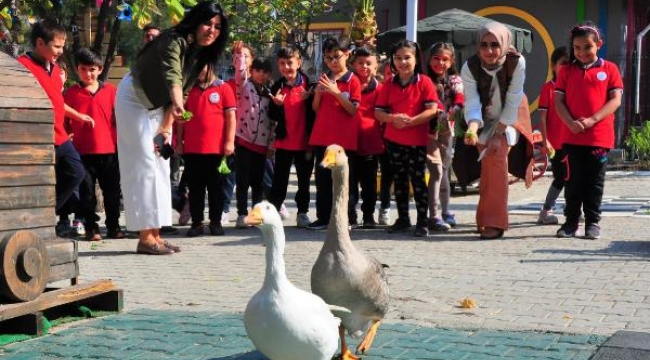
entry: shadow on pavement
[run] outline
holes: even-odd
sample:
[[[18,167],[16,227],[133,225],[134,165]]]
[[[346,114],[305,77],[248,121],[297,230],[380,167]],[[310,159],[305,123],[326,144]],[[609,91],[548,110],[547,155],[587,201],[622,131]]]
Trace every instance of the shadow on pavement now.
[[[207,360],[268,360],[267,358],[260,353],[256,351],[252,352],[248,352],[243,354],[239,354],[225,357],[213,358]]]
[[[528,260],[524,259],[519,262],[524,263],[565,262],[611,261],[628,261],[632,260],[647,261],[650,256],[650,241],[611,241],[608,247],[599,250],[579,249],[545,249],[532,251],[533,253],[544,254],[553,254],[562,255],[564,258],[556,259],[534,259]],[[564,255],[569,255],[573,258],[565,258]],[[585,258],[580,258],[581,255]]]

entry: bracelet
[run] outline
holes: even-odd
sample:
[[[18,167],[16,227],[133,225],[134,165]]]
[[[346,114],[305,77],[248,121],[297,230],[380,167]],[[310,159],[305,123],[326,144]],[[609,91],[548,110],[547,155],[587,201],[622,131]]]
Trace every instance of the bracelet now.
[[[171,135],[171,131],[167,130],[161,128],[161,129],[158,130],[158,133],[167,134],[167,135]]]
[[[465,132],[465,138],[470,138],[476,136],[476,134],[472,131],[469,130]]]

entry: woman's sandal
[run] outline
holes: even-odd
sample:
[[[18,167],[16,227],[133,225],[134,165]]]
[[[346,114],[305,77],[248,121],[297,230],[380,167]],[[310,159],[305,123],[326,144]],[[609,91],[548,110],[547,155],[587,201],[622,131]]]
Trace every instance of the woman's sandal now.
[[[489,240],[490,240],[502,238],[504,234],[504,230],[502,229],[495,228],[491,227],[485,227],[481,233],[481,234],[478,239]]]
[[[173,251],[175,253],[181,252],[181,248],[178,246],[173,244],[168,241],[164,241],[164,243],[163,243],[166,248]]]
[[[156,243],[152,245],[147,245],[139,242],[137,246],[137,254],[158,255],[170,255],[175,254],[173,250],[166,246],[161,246],[160,244]]]

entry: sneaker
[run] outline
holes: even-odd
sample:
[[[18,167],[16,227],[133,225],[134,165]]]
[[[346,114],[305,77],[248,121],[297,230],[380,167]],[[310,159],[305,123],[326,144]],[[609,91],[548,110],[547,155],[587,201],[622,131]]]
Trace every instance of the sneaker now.
[[[592,224],[587,224],[585,228],[585,233],[584,238],[586,239],[590,239],[595,240],[600,238],[600,226],[596,223],[590,223]]]
[[[240,215],[237,217],[236,224],[236,228],[240,229],[244,229],[249,227],[245,220],[246,219],[246,215]]]
[[[281,206],[279,213],[280,216],[283,221],[289,218],[290,215],[288,210],[284,204],[284,202]]]
[[[222,213],[221,222],[222,226],[224,226],[230,224],[230,216],[229,212],[224,212]]]
[[[170,226],[164,226],[160,228],[160,234],[163,235],[175,235],[179,233],[179,231],[177,228]]]
[[[299,228],[308,228],[311,223],[311,221],[307,213],[298,213],[297,216],[296,220],[298,229]]]
[[[69,221],[60,221],[55,225],[55,230],[56,236],[64,238],[70,236],[73,230],[71,226]]]
[[[76,235],[81,236],[85,236],[86,234],[85,228],[83,223],[83,219],[81,219],[75,218],[72,223],[72,229],[75,230],[76,230]]]
[[[578,229],[578,224],[576,224],[564,223],[557,232],[556,235],[559,238],[566,238],[575,237],[575,235]]]
[[[189,237],[193,237],[202,236],[204,233],[204,227],[202,223],[197,223],[199,224],[192,224],[191,228],[187,231],[186,236]]]
[[[191,215],[189,207],[189,201],[186,201],[186,202],[181,211],[179,217],[178,221],[179,225],[183,226],[187,224],[189,221],[191,217]]]
[[[329,224],[319,219],[317,219],[317,220],[309,224],[309,225],[307,228],[311,230],[323,230],[327,228],[328,225]]]
[[[427,237],[429,233],[426,225],[422,224],[417,224],[413,233],[413,236],[418,237]]]
[[[225,234],[224,230],[220,222],[219,223],[215,222],[210,222],[209,227],[210,234],[214,236],[221,236]]]
[[[445,232],[451,229],[451,226],[440,218],[434,218],[428,220],[428,230],[432,231],[441,232]]]
[[[537,224],[542,225],[554,225],[559,223],[557,216],[554,215],[552,209],[550,210],[546,210],[542,209],[539,214],[537,220]]]
[[[393,225],[388,228],[387,232],[391,233],[395,233],[404,231],[410,228],[411,224],[409,220],[406,220],[398,218]]]
[[[389,225],[390,223],[390,208],[381,208],[379,213],[378,222],[381,225]]]
[[[85,229],[85,240],[88,241],[101,241],[102,239],[101,234],[99,228],[97,224],[90,224],[92,225],[88,225]]]
[[[447,213],[443,213],[442,216],[442,220],[451,227],[455,227],[457,224],[455,217],[455,215]]]

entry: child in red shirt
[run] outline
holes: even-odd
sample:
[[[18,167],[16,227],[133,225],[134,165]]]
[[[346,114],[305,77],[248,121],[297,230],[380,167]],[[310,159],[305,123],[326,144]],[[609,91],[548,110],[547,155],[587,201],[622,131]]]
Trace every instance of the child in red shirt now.
[[[363,202],[361,208],[363,215],[363,228],[374,228],[376,224],[374,217],[374,213],[377,200],[377,179],[379,156],[385,152],[382,130],[380,124],[375,118],[374,113],[375,105],[381,85],[375,76],[378,68],[377,56],[372,50],[362,47],[352,51],[352,67],[355,73],[360,80],[362,90],[361,97],[356,116],[359,125],[358,142],[358,147],[353,159],[355,179],[352,179],[350,186],[350,196],[354,212],[350,224],[356,224],[356,205],[359,199],[359,184],[361,188],[361,198]]]
[[[603,43],[600,32],[594,25],[587,23],[573,27],[571,31],[571,41],[570,64],[562,68],[556,82],[554,103],[558,114],[569,129],[562,148],[568,158],[568,173],[565,191],[566,206],[564,210],[565,222],[556,233],[557,237],[574,237],[577,231],[582,207],[585,218],[585,228],[584,237],[588,239],[600,239],[600,218],[608,152],[614,145],[614,113],[621,105],[623,82],[617,66],[613,63],[598,57],[597,52]]]
[[[358,78],[348,69],[346,64],[350,54],[348,44],[339,42],[333,38],[329,38],[324,41],[322,48],[325,62],[330,72],[322,74],[318,82],[312,106],[317,115],[308,144],[314,147],[315,163],[319,163],[323,160],[326,147],[333,144],[338,144],[346,150],[349,159],[352,159],[351,152],[357,151],[359,124],[356,115],[357,107],[361,97],[361,86]],[[309,228],[314,230],[325,229],[329,223],[332,201],[332,178],[330,170],[317,166],[315,173],[316,197],[316,220],[310,224]],[[354,224],[353,219],[353,207],[349,205],[350,224]],[[354,166],[350,164],[350,179],[354,179]]]
[[[409,181],[413,188],[417,214],[417,222],[413,236],[424,237],[428,236],[427,216],[428,204],[428,195],[425,180],[426,146],[427,147],[429,123],[437,111],[439,101],[434,85],[430,78],[421,74],[419,45],[411,41],[403,40],[394,45],[391,56],[391,65],[398,73],[389,81],[384,83],[379,95],[375,109],[375,117],[380,121],[387,124],[384,135],[394,176],[395,198],[399,217],[387,231],[392,232],[404,231],[412,226],[409,217]]]
[[[277,125],[275,129],[275,166],[269,200],[280,211],[286,198],[291,166],[295,166],[298,183],[298,188],[295,195],[295,200],[297,208],[296,226],[303,228],[308,227],[311,222],[308,214],[310,198],[310,181],[314,165],[314,160],[308,142],[315,116],[314,112],[311,106],[313,95],[308,77],[300,71],[302,60],[299,49],[291,45],[280,49],[277,54],[277,65],[282,77],[271,86],[272,102],[269,108],[269,116]]]
[[[94,122],[90,116],[80,113],[65,105],[63,94],[63,84],[59,69],[55,62],[59,56],[63,54],[66,38],[65,28],[57,20],[50,18],[45,18],[33,24],[30,36],[33,51],[21,56],[17,60],[33,74],[52,102],[54,118],[55,173],[56,177],[56,214],[61,218],[56,227],[58,237],[66,235],[58,229],[69,231],[70,226],[67,215],[71,212],[79,199],[79,186],[85,175],[85,171],[78,153],[75,149],[64,127],[64,118],[67,116],[77,121]]]
[[[102,57],[83,47],[74,54],[74,58],[77,74],[80,82],[67,89],[64,95],[66,104],[81,113],[87,114],[94,119],[94,126],[87,122],[71,121],[70,125],[74,138],[74,144],[80,155],[87,173],[86,181],[83,182],[80,191],[82,199],[80,208],[84,222],[86,240],[97,241],[102,239],[97,222],[99,218],[95,212],[97,201],[95,194],[95,183],[98,182],[103,194],[106,219],[107,238],[119,239],[124,237],[119,225],[119,218],[120,214],[119,169],[116,151],[116,124],[114,108],[116,91],[116,87],[112,84],[97,80],[103,69]]]
[[[223,176],[218,169],[223,157],[232,155],[234,151],[236,99],[231,86],[216,77],[205,68],[199,75],[199,82],[190,90],[184,107],[194,115],[190,121],[182,123],[177,146],[177,150],[182,153],[190,196],[189,199],[192,224],[187,233],[188,238],[204,235],[204,213],[206,188],[208,193],[209,217],[209,234],[217,236],[225,234],[221,222],[224,203]]]
[[[566,169],[564,152],[562,150],[562,146],[565,132],[568,130],[560,118],[555,110],[554,100],[555,82],[560,68],[568,63],[569,58],[567,49],[564,45],[555,49],[551,56],[551,67],[553,74],[553,78],[543,85],[540,92],[538,110],[540,113],[539,123],[544,145],[543,150],[550,159],[553,176],[553,181],[548,190],[543,207],[538,216],[537,224],[543,225],[558,224],[558,219],[553,213],[556,201],[565,185]]]

